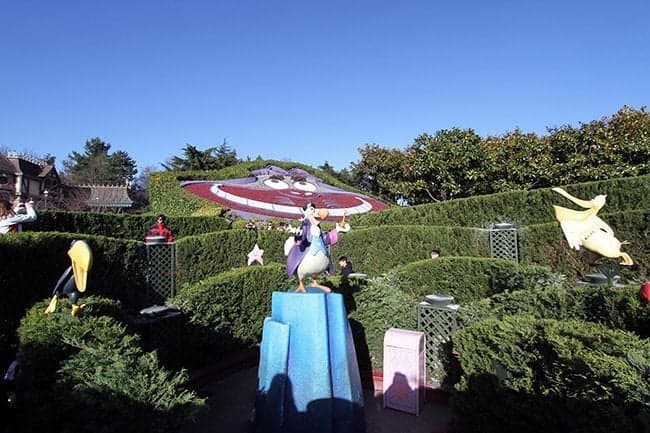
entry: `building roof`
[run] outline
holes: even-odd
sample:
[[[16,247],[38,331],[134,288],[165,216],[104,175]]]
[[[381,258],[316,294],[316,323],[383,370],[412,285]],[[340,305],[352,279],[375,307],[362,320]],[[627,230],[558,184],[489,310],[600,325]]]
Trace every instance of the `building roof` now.
[[[32,156],[21,154],[14,152],[9,152],[6,157],[9,162],[11,163],[14,168],[14,172],[18,172],[28,176],[36,178],[41,176],[41,172],[49,165],[46,161],[32,157]]]
[[[4,156],[0,155],[0,173],[8,173],[15,174],[17,170],[16,169],[16,168],[8,158]]]
[[[5,156],[0,156],[0,173],[22,174],[32,178],[44,178],[50,174],[58,178],[58,174],[53,164],[48,164],[46,161],[29,156],[20,154],[14,152],[10,152]]]
[[[128,195],[128,188],[126,185],[122,186],[115,186],[111,185],[107,186],[103,185],[84,185],[80,187],[90,190],[90,194],[87,202],[90,208],[123,208],[132,206],[133,202]]]
[[[51,174],[57,177],[58,179],[58,174],[54,166],[55,165],[47,165],[43,167],[42,166],[39,175],[39,177],[43,177],[44,178]]]

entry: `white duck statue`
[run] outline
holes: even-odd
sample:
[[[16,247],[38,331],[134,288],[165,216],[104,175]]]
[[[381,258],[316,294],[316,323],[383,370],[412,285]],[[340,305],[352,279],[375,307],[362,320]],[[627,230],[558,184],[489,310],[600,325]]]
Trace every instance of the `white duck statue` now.
[[[295,236],[288,239],[285,244],[285,255],[287,255],[287,263],[286,270],[289,277],[297,276],[299,283],[296,292],[305,292],[304,278],[309,277],[313,278],[310,286],[316,287],[326,292],[331,292],[331,289],[319,283],[317,277],[327,270],[332,273],[333,269],[329,252],[327,246],[338,243],[338,233],[350,231],[350,225],[345,222],[345,215],[340,223],[336,223],[336,228],[326,233],[321,231],[320,222],[326,219],[330,213],[325,209],[318,209],[311,203],[307,203],[303,208],[304,217],[299,233]]]
[[[614,235],[614,231],[596,214],[605,204],[607,195],[599,195],[589,201],[578,199],[561,188],[557,187],[552,189],[577,205],[587,210],[581,211],[574,210],[554,205],[555,215],[571,248],[579,250],[582,245],[587,249],[608,258],[621,258],[621,265],[632,266],[634,261],[627,253],[620,251],[621,246],[628,242],[620,242]]]

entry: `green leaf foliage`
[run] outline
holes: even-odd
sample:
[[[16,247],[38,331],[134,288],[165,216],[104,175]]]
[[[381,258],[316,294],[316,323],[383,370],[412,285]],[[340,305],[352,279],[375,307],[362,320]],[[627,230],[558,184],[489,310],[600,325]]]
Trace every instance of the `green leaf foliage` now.
[[[432,135],[424,133],[415,138],[413,144],[402,151],[370,145],[360,148],[361,160],[352,165],[352,174],[364,190],[399,203],[418,204],[505,191],[545,188],[557,185],[650,174],[650,115],[643,107],[637,110],[624,105],[615,115],[575,127],[566,125],[558,128],[548,128],[548,135],[540,136],[534,133],[525,133],[517,129],[499,136],[480,137],[471,129],[452,128],[438,131]]]
[[[117,431],[134,432],[177,432],[182,422],[195,415],[204,406],[204,401],[185,388],[188,377],[184,371],[174,373],[161,368],[154,353],[142,352],[139,336],[127,333],[126,325],[102,313],[120,310],[116,302],[105,299],[90,298],[82,316],[71,317],[69,304],[63,300],[60,313],[45,315],[46,301],[35,304],[23,319],[18,331],[20,368],[17,380],[17,416],[26,431],[107,432]]]
[[[648,429],[650,388],[647,373],[650,366],[650,342],[628,332],[608,329],[599,324],[577,321],[540,320],[527,316],[508,316],[500,320],[483,320],[463,329],[454,335],[453,342],[462,374],[453,400],[454,432],[536,432],[561,431],[600,432],[642,432]]]
[[[599,323],[613,329],[619,329],[634,333],[643,338],[650,338],[650,308],[640,299],[638,286],[627,286],[623,288],[603,287],[552,285],[545,287],[542,281],[538,281],[539,288],[535,290],[521,290],[496,294],[462,306],[473,319],[481,318],[501,319],[509,315],[524,314],[540,319],[569,320],[579,320]]]
[[[334,291],[344,294],[358,359],[360,370],[365,371],[380,369],[383,364],[383,342],[386,331],[391,328],[410,329],[416,329],[417,321],[415,306],[410,296],[399,289],[399,281],[392,272],[385,275],[364,280],[355,278],[336,277],[329,280]]]
[[[144,241],[149,228],[155,224],[155,215],[137,215],[85,212],[41,211],[37,220],[28,226],[29,231],[82,233],[124,239]],[[176,240],[188,236],[226,230],[231,226],[229,221],[219,216],[203,216],[199,217],[179,216],[180,217],[169,218],[167,222]]]
[[[15,339],[14,335],[20,319],[28,308],[41,299],[50,296],[59,278],[71,264],[67,253],[73,240],[82,239],[88,243],[93,254],[93,264],[88,276],[86,295],[100,295],[123,301],[125,305],[133,307],[143,306],[146,301],[146,282],[145,278],[146,256],[143,243],[97,236],[50,232],[42,233],[26,232],[16,236],[0,236],[0,260],[3,264],[0,274],[0,284],[3,288],[5,299],[0,305],[0,359],[9,359],[11,347]]]
[[[178,268],[177,277],[179,284],[190,282],[197,282],[205,278],[213,276],[225,271],[246,266],[248,262],[248,254],[256,244],[264,251],[263,259],[265,263],[284,263],[286,259],[284,255],[283,245],[289,234],[277,231],[253,231],[242,229],[231,230],[184,238],[177,242],[177,260]]]
[[[386,226],[354,229],[354,225],[350,232],[340,235],[338,244],[332,246],[332,256],[336,258],[340,256],[346,256],[352,260],[356,271],[372,275],[378,275],[395,267],[430,257],[431,249],[435,247],[441,249],[444,256],[480,256],[489,255],[489,240],[485,231],[471,228],[431,226],[405,226]]]
[[[415,302],[420,302],[427,294],[444,294],[454,296],[456,303],[463,304],[482,299],[500,292],[518,290],[532,290],[536,285],[537,279],[546,277],[551,274],[550,269],[539,266],[530,266],[518,265],[513,262],[499,259],[468,257],[442,257],[436,260],[423,260],[411,263],[396,270],[401,290],[409,294]]]
[[[260,341],[263,319],[270,315],[271,295],[273,291],[287,291],[294,283],[287,277],[284,266],[274,264],[261,266],[256,265],[224,272],[197,282],[183,285],[176,296],[168,300],[168,303],[175,305],[183,312],[187,319],[183,338],[188,351],[197,351],[187,357],[202,360],[221,356],[227,352],[232,352],[249,347]]]
[[[552,223],[531,225],[518,230],[519,235],[520,255],[522,263],[528,263],[545,264],[554,270],[574,279],[593,271],[593,267],[596,262],[605,260],[599,256],[584,249],[577,251],[570,248],[558,223]],[[647,247],[650,233],[650,210],[645,209],[605,214],[601,217],[611,226],[620,241],[630,242],[622,246],[621,250],[626,252],[631,256],[635,263],[626,270],[638,276],[650,275],[650,252]],[[621,259],[606,259],[613,263],[618,263]]]
[[[117,151],[110,154],[111,144],[105,142],[99,138],[96,137],[85,141],[84,154],[74,151],[69,154],[68,159],[62,162],[65,168],[65,175],[70,178],[72,184],[122,184],[127,181],[132,181],[137,172],[136,163],[125,151]]]
[[[414,224],[449,226],[481,227],[488,228],[494,223],[508,222],[520,227],[532,224],[546,223],[554,221],[553,205],[572,206],[562,197],[548,188],[526,191],[514,191],[459,199],[436,203],[405,207],[395,207],[385,211],[354,216],[355,226],[403,225]],[[647,199],[650,195],[650,175],[568,185],[564,185],[565,189],[575,196],[589,200],[599,194],[607,194],[607,204],[603,209],[602,214],[647,208]]]

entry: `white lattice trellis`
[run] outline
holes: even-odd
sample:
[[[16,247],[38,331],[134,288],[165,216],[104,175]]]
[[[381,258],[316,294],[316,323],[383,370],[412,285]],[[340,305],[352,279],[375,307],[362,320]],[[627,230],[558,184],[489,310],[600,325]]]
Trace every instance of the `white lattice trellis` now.
[[[148,284],[150,301],[155,304],[162,304],[169,297],[175,295],[175,267],[176,247],[175,243],[166,243],[162,244],[146,244],[148,263]]]
[[[426,337],[427,378],[442,382],[445,377],[445,365],[447,365],[450,357],[445,349],[446,344],[450,342],[452,333],[458,328],[456,316],[457,305],[436,306],[426,302],[422,302],[417,306],[418,316],[418,330],[424,332]]]
[[[492,257],[514,261],[518,263],[519,259],[518,249],[517,228],[511,224],[501,223],[493,226],[490,230],[490,248]]]

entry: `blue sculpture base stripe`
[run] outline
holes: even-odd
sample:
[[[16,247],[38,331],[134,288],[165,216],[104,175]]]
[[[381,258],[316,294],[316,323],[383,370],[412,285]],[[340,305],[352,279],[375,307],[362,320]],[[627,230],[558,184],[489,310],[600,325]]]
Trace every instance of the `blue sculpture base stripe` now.
[[[258,369],[258,388],[255,406],[254,432],[282,433],[282,426],[284,422],[284,401],[286,397],[287,367],[289,348],[290,329],[289,325],[266,318],[264,322],[260,350],[260,361]]]
[[[272,296],[272,314],[264,321],[259,372],[259,392],[255,408],[254,433],[365,433],[365,416],[363,404],[363,395],[352,334],[344,304],[342,295],[333,293],[328,294],[309,286],[306,293],[274,292]]]
[[[291,336],[289,340],[289,354],[287,370],[287,374],[291,382],[295,407],[300,412],[306,411],[311,400],[332,398],[332,386],[330,376],[330,367],[328,333],[328,324],[325,297],[323,291],[319,293],[288,293],[274,292],[272,296],[272,318],[291,325]]]
[[[334,293],[327,296],[327,312],[328,316],[330,357],[332,368],[333,397],[343,399],[363,406],[363,394],[360,386],[354,386],[360,383],[360,379],[355,349],[342,295]]]

